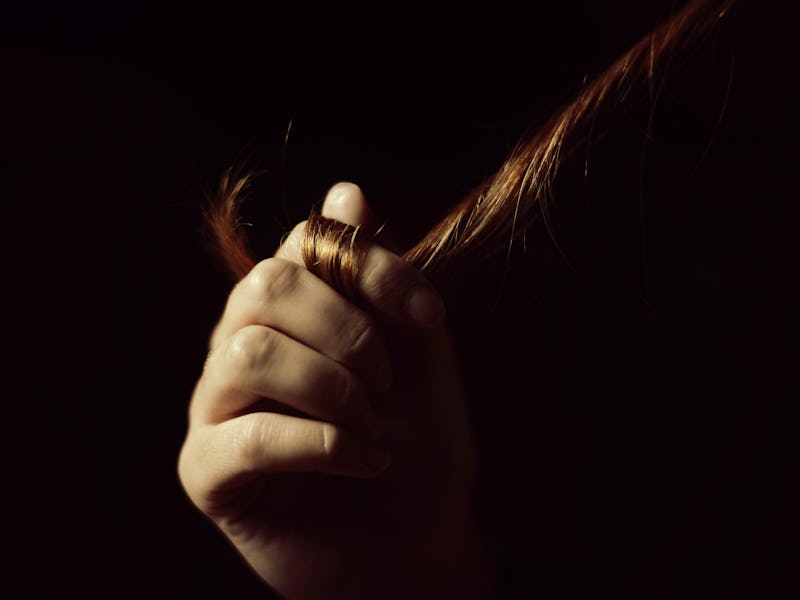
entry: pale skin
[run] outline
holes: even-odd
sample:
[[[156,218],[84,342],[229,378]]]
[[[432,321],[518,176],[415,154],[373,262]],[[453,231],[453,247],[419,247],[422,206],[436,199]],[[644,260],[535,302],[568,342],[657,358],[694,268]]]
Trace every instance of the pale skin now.
[[[180,480],[191,501],[218,527],[257,574],[285,598],[489,598],[489,566],[473,521],[470,497],[474,468],[473,445],[457,366],[444,323],[444,307],[438,294],[423,275],[388,249],[372,243],[358,281],[364,305],[350,303],[306,269],[299,249],[304,223],[298,224],[272,257],[260,263],[235,286],[211,338],[208,358],[190,401],[188,432],[177,463]],[[378,223],[359,187],[341,182],[329,190],[321,214],[352,225],[374,226]]]

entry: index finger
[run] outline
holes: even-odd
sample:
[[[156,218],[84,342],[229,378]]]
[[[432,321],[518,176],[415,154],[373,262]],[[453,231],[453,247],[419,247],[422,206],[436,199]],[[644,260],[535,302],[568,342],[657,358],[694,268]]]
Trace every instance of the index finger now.
[[[361,269],[357,276],[357,285],[360,297],[379,311],[397,320],[425,327],[434,327],[442,322],[445,312],[444,305],[440,296],[433,286],[422,273],[402,258],[377,244],[370,243]],[[306,222],[302,222],[295,227],[276,252],[275,256],[305,266],[300,248],[305,231]]]

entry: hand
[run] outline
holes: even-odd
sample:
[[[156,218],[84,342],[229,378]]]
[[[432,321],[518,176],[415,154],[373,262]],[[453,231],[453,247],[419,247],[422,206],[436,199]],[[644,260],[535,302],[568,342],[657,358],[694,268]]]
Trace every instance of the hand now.
[[[482,597],[485,565],[470,513],[470,494],[474,468],[473,450],[458,369],[443,322],[441,299],[421,274],[396,255],[379,245],[371,244],[358,283],[366,308],[350,303],[306,269],[299,250],[304,223],[299,224],[271,258],[259,263],[234,289],[211,339],[209,357],[191,399],[188,431],[178,463],[179,478],[191,500],[226,535],[259,576],[286,598],[344,598],[441,597],[452,593],[462,597]],[[350,183],[333,186],[322,208],[323,216],[355,225],[374,226],[375,220],[360,190]]]

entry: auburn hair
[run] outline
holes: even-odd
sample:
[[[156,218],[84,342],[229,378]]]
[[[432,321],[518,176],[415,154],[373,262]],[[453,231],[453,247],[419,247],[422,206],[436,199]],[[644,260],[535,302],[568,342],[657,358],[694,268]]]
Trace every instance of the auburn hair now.
[[[736,0],[689,0],[682,8],[648,33],[596,77],[586,83],[570,101],[540,127],[521,136],[499,169],[465,197],[412,247],[403,253],[403,258],[429,276],[447,270],[457,269],[480,252],[514,242],[534,216],[541,218],[552,236],[549,205],[552,200],[552,187],[562,159],[573,151],[577,141],[591,130],[593,121],[602,110],[613,108],[635,91],[649,87],[651,103],[655,103],[658,81],[677,54],[708,32],[729,13]],[[357,297],[356,278],[366,252],[367,235],[358,228],[325,218],[315,210],[309,215],[302,247],[304,261],[309,269],[350,299]],[[233,275],[241,279],[257,262],[250,249],[240,217],[240,208],[252,183],[253,174],[231,167],[223,174],[217,194],[205,209],[205,220],[216,248]]]

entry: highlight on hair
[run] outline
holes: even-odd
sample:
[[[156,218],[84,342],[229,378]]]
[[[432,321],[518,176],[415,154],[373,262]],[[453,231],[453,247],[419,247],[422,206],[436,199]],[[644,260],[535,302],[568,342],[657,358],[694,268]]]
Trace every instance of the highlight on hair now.
[[[216,247],[218,256],[222,259],[230,272],[239,280],[251,270],[255,263],[248,239],[243,229],[245,224],[240,215],[241,206],[250,194],[251,186],[255,173],[250,172],[242,174],[237,169],[230,167],[223,174],[215,197],[204,207],[203,215],[207,233]]]
[[[306,224],[304,237],[302,241],[301,250],[307,268],[351,301],[358,297],[358,284],[357,277],[367,253],[367,245],[362,239],[363,234],[360,226],[353,226],[322,217],[315,212]]]
[[[714,27],[730,10],[736,0],[690,0],[684,7],[640,40],[579,92],[574,99],[537,130],[522,136],[497,172],[461,201],[417,243],[403,254],[403,258],[428,275],[457,267],[463,261],[505,242],[510,246],[520,234],[536,208],[557,248],[548,209],[552,196],[552,186],[561,160],[574,149],[569,145],[591,130],[593,121],[601,110],[615,106],[643,85],[647,84],[652,107],[657,97],[657,73],[668,66],[677,53]],[[308,220],[302,249],[306,266],[336,289],[352,298],[355,294],[355,279],[366,251],[358,229],[327,219],[314,210]],[[235,276],[242,277],[256,264],[241,229],[238,212],[251,181],[251,175],[238,175],[230,168],[223,177],[217,197],[205,214],[219,250]]]

